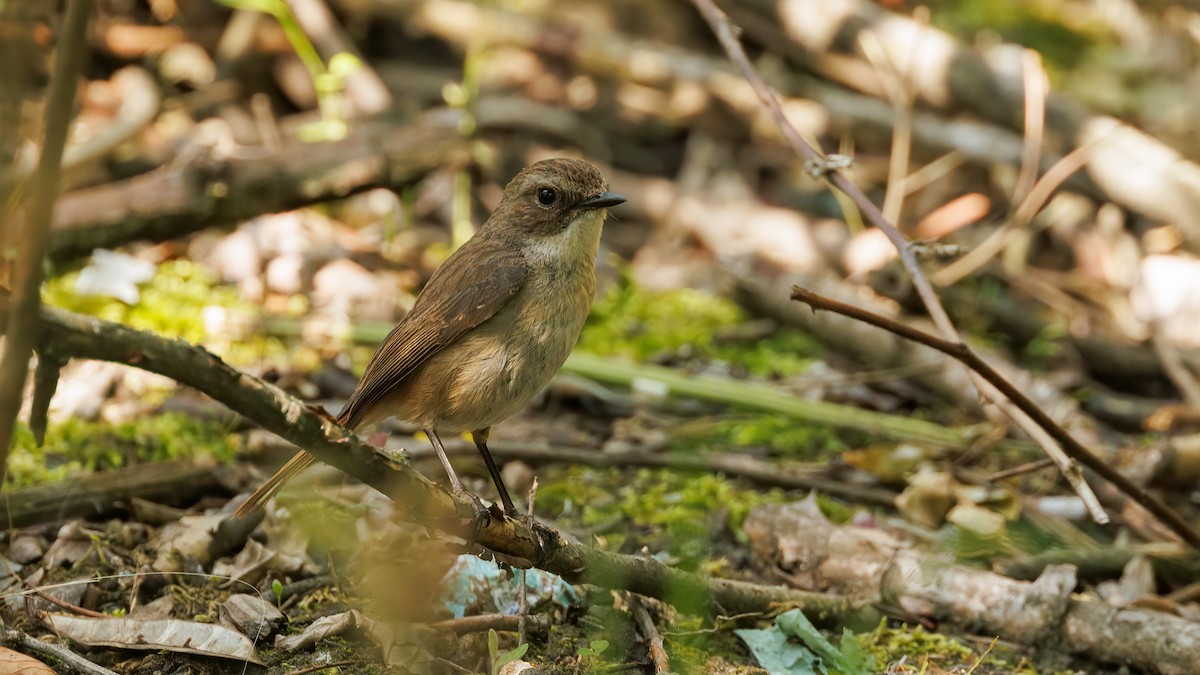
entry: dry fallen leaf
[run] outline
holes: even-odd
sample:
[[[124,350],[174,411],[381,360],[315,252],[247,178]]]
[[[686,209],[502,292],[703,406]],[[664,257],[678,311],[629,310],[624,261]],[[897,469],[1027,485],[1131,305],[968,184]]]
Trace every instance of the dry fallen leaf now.
[[[164,650],[248,661],[260,665],[265,665],[259,660],[253,643],[245,636],[233,630],[218,625],[178,620],[156,620],[142,621],[125,618],[88,618],[49,613],[46,618],[52,628],[58,635],[88,646],[103,646],[127,649]]]

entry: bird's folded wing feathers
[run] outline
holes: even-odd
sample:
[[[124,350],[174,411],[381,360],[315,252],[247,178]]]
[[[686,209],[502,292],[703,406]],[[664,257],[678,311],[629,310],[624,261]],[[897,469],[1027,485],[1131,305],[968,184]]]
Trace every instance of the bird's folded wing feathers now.
[[[454,342],[467,331],[491,318],[521,290],[530,271],[519,254],[505,250],[500,244],[477,236],[458,251],[434,274],[411,311],[387,336],[373,355],[356,389],[339,414],[338,422],[352,429],[373,405],[386,397],[390,390],[438,351]],[[466,259],[464,249],[474,244],[495,248],[491,255],[476,257],[494,263],[486,268],[455,263]]]

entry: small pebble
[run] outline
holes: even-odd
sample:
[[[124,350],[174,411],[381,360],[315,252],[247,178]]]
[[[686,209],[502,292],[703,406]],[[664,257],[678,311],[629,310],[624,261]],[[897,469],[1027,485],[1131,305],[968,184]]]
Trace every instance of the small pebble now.
[[[9,546],[7,557],[16,562],[23,564],[28,564],[40,560],[46,551],[46,543],[39,537],[28,535],[17,535]]]

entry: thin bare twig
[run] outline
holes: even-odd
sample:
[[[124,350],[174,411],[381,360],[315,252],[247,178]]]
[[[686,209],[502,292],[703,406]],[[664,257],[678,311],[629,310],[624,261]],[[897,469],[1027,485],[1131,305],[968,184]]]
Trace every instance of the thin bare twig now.
[[[73,604],[42,590],[34,589],[34,594],[43,600],[71,612],[84,616],[95,618],[112,618],[111,616],[103,613],[92,610]]]
[[[91,0],[70,0],[58,51],[56,68],[48,99],[45,137],[32,185],[31,196],[18,240],[20,249],[14,275],[13,311],[9,313],[4,352],[0,362],[0,483],[4,477],[8,454],[29,368],[29,363],[39,326],[38,314],[43,262],[55,203],[61,184],[60,166],[74,106],[77,78],[87,49],[86,30],[92,5]]]
[[[834,186],[852,200],[861,214],[885,234],[898,251],[900,259],[912,278],[913,286],[939,332],[955,342],[961,342],[958,333],[924,273],[906,239],[860,189],[839,172],[799,134],[787,118],[778,99],[752,65],[735,34],[733,25],[712,0],[692,0],[723,46],[726,52],[770,112],[786,141],[802,157]],[[1093,519],[1102,524],[1108,522],[1108,516],[1100,506],[1099,501],[1078,470],[1035,422],[1002,396],[975,372],[968,372],[969,377],[982,396],[996,405],[1042,448],[1058,464],[1063,476],[1082,499]]]
[[[1028,225],[1062,183],[1084,167],[1090,159],[1093,149],[1104,136],[1098,136],[1087,143],[1078,147],[1059,160],[1045,172],[1019,204],[1009,221],[992,233],[983,241],[962,257],[932,274],[933,282],[939,286],[949,286],[969,275],[984,264],[1007,246],[1015,227],[1024,227]]]
[[[1163,502],[1131,481],[1084,447],[1056,423],[1019,389],[1004,378],[965,344],[941,338],[860,308],[833,300],[799,287],[794,287],[792,298],[809,305],[816,310],[828,310],[870,324],[942,352],[962,362],[1007,397],[1056,441],[1071,458],[1097,473],[1140,504],[1194,548],[1200,549],[1200,536],[1187,521]]]
[[[914,94],[909,79],[904,76],[905,72],[912,73],[908,63],[902,69],[890,60],[877,35],[871,31],[864,31],[860,36],[860,46],[880,76],[893,108],[896,120],[893,130],[887,185],[882,208],[883,213],[889,221],[897,222],[901,214],[904,200],[908,193],[905,188],[913,142],[913,106]],[[909,52],[908,57],[911,62],[913,54]]]
[[[1152,325],[1151,342],[1166,375],[1181,393],[1185,402],[1192,407],[1200,407],[1200,386],[1195,375],[1189,370],[1178,351],[1161,329],[1161,321],[1154,321]]]
[[[1023,53],[1025,131],[1021,167],[1013,192],[1013,203],[1020,204],[1028,195],[1034,186],[1038,176],[1044,136],[1045,107],[1048,90],[1048,81],[1038,52],[1027,48]]]
[[[70,672],[79,673],[86,675],[117,675],[112,671],[102,667],[60,645],[44,642],[15,629],[0,626],[0,645],[4,645],[24,653],[31,653],[56,659]]]
[[[992,483],[1030,473],[1054,466],[1053,461],[1047,458],[1044,458],[1039,460],[1023,464],[1004,470],[995,472],[989,475],[986,480],[988,483]]]

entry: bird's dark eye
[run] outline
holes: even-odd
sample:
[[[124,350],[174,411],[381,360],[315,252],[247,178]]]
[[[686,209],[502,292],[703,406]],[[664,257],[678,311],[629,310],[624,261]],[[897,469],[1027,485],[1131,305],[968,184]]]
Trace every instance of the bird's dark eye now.
[[[537,201],[543,206],[548,207],[554,204],[558,198],[558,194],[554,189],[547,187],[540,187],[537,192]]]

